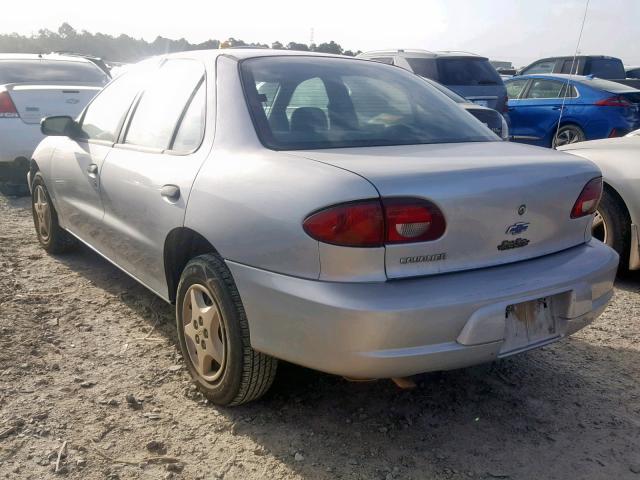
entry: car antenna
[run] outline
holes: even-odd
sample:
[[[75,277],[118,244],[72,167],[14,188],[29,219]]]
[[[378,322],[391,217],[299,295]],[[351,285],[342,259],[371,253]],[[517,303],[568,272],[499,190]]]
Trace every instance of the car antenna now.
[[[570,70],[568,80],[567,78],[566,88],[563,89],[564,91],[560,112],[555,134],[553,139],[556,139],[559,131],[562,118],[564,111],[565,104],[568,93],[572,87],[571,81],[574,74],[574,66],[576,65],[577,57],[579,50],[587,15],[590,0],[586,0],[585,8],[579,35]],[[556,144],[554,148],[558,148]]]

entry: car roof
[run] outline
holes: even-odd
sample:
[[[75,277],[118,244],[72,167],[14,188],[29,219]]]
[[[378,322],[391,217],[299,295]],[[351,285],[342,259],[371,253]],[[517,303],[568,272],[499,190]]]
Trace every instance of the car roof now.
[[[563,56],[555,56],[542,58],[538,59],[530,64],[536,63],[541,61],[545,61],[561,59],[573,59],[575,55],[567,55]],[[619,58],[611,56],[603,55],[578,55],[574,58],[579,59],[593,58],[610,59],[614,59],[619,60]]]
[[[378,50],[363,52],[356,57],[368,57],[374,55],[395,55],[403,57],[437,58],[474,58],[488,60],[488,58],[471,52],[461,51],[432,51],[421,49],[389,49],[385,50]]]
[[[41,54],[19,53],[0,53],[0,61],[5,60],[37,60],[60,61],[68,61],[93,64],[94,63],[84,57],[59,54],[55,53],[49,54]]]
[[[253,48],[227,48],[225,49],[216,49],[198,50],[179,52],[157,56],[160,58],[196,58],[204,60],[217,58],[219,56],[224,56],[240,60],[259,57],[288,56],[307,56],[322,57],[345,58],[354,58],[340,55],[306,51],[302,51]]]
[[[565,74],[528,74],[526,75],[520,75],[505,80],[505,82],[510,82],[519,79],[541,78],[553,80],[568,81],[601,90],[617,93],[638,92],[639,90],[620,83],[592,76],[573,75]]]

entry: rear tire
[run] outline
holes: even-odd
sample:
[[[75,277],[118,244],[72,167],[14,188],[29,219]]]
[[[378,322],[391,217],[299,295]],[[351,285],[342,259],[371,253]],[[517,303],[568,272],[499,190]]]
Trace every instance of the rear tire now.
[[[628,272],[628,265],[630,253],[631,221],[629,215],[619,199],[611,192],[605,189],[600,203],[594,217],[594,222],[592,230],[592,235],[614,249],[620,256],[620,261],[618,271],[623,274]]]
[[[199,390],[213,403],[224,406],[235,406],[257,399],[269,389],[275,377],[277,366],[277,359],[256,351],[250,346],[249,324],[237,289],[230,272],[222,260],[214,254],[206,254],[196,257],[188,262],[181,276],[177,291],[176,316],[179,343],[187,368]]]
[[[52,202],[42,176],[40,172],[36,172],[32,184],[32,212],[37,238],[42,247],[50,254],[58,254],[67,252],[73,249],[77,246],[77,240],[66,231],[60,227],[56,210]]]
[[[560,127],[554,134],[552,141],[552,148],[556,148],[556,147],[580,142],[585,141],[586,137],[583,131],[579,126],[572,124],[568,124]]]

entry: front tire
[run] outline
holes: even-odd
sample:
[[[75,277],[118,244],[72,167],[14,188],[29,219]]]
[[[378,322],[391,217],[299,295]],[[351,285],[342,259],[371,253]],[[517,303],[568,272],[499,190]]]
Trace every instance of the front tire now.
[[[199,390],[216,405],[231,406],[238,405],[257,399],[267,391],[273,382],[277,367],[277,359],[251,349],[248,321],[237,289],[228,269],[220,258],[212,254],[206,254],[193,258],[185,267],[177,290],[176,317],[179,343],[187,368]]]
[[[77,246],[77,240],[72,236],[59,225],[57,213],[52,202],[41,173],[37,172],[34,177],[32,184],[32,213],[37,237],[40,244],[48,253],[55,254],[64,253],[71,250]]]
[[[631,222],[628,214],[618,198],[605,189],[601,201],[595,214],[592,229],[592,236],[606,244],[615,250],[620,255],[619,272],[625,274],[628,270],[628,265],[630,253],[630,238]]]

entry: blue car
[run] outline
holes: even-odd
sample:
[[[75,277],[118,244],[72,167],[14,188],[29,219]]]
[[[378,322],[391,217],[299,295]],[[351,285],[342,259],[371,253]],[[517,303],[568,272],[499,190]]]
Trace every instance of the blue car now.
[[[548,147],[553,147],[588,140],[622,136],[640,127],[640,91],[618,83],[587,76],[573,76],[557,74],[519,76],[505,81],[508,95],[508,106],[512,139],[519,142]]]

